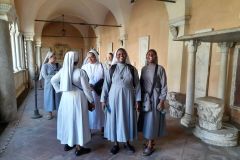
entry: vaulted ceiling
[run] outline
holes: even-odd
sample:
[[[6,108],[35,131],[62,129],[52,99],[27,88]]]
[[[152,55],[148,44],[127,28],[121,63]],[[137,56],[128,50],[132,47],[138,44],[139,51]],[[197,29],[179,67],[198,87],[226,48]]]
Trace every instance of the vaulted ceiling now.
[[[53,20],[59,19],[64,13],[65,17],[65,21],[92,23],[104,24],[105,17],[110,11],[115,18],[118,25],[124,26],[120,28],[120,34],[125,32],[129,22],[132,6],[131,0],[10,0],[14,2],[17,14],[19,17],[20,26],[20,30],[25,33],[30,33],[36,36],[36,37],[40,37],[45,23],[35,22],[36,19]],[[175,4],[163,2],[166,6],[168,12],[169,20],[173,20],[178,19],[185,16],[185,15],[189,15],[189,8],[190,0],[177,0]],[[83,36],[86,36],[86,27],[77,25],[72,25],[80,31]]]
[[[35,19],[54,20],[59,19],[63,13],[65,16],[65,21],[69,21],[90,23],[94,23],[103,24],[107,13],[110,12],[113,14],[118,24],[125,25],[128,23],[130,13],[132,4],[131,6],[130,0],[15,0],[15,6],[18,17],[19,15],[20,28],[22,32],[28,33],[32,33],[40,36],[44,25],[44,23],[36,22],[35,23]],[[75,26],[80,30],[84,36],[84,27],[79,26]]]

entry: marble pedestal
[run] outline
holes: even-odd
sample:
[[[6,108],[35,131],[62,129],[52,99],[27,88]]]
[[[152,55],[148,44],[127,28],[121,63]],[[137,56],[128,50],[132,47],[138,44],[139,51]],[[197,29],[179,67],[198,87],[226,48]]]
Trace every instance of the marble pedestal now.
[[[183,116],[184,112],[185,105],[186,95],[181,93],[173,92],[169,92],[167,98],[169,102],[169,106],[170,116],[176,118],[181,118]]]
[[[238,142],[238,129],[232,125],[225,123],[223,123],[223,125],[221,129],[217,130],[208,130],[199,126],[200,125],[196,125],[196,127],[193,132],[194,135],[199,138],[206,143],[217,146],[223,146],[228,147],[233,146],[237,146]]]

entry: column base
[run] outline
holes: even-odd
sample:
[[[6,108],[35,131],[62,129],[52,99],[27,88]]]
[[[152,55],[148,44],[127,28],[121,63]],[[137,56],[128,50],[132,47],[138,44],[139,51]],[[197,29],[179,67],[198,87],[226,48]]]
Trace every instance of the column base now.
[[[212,131],[203,128],[198,125],[195,126],[197,127],[193,130],[193,134],[197,137],[199,138],[206,143],[217,146],[225,146],[223,147],[237,146],[238,142],[238,129],[232,125],[231,124],[223,123],[223,127],[221,129],[217,130],[210,130]]]
[[[192,128],[195,127],[195,116],[190,115],[185,113],[185,114],[181,119],[181,124],[186,127],[188,128]]]
[[[42,117],[42,115],[40,115],[38,109],[37,109],[35,110],[34,111],[34,115],[30,118],[34,119],[37,119]]]

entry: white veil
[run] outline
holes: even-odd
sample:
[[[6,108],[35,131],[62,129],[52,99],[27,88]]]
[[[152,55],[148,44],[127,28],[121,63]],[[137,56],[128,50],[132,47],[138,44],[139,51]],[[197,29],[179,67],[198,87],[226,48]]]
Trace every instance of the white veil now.
[[[87,55],[83,62],[83,66],[84,65],[88,63],[88,58],[92,55],[88,53],[90,53],[94,54],[96,58],[96,61],[99,62],[99,54],[96,49],[90,49],[92,50],[88,51]]]
[[[74,67],[74,63],[77,62],[78,62],[79,56],[78,57],[78,52],[72,51],[68,51],[65,55],[62,70],[61,68],[60,85],[60,91],[71,91],[72,89],[72,79]]]
[[[118,55],[116,55],[118,51],[118,50],[122,49],[126,51],[127,57],[125,63],[130,64],[130,62],[128,54],[126,50],[122,48],[120,48],[116,50],[113,57],[112,64],[111,65],[117,64],[118,62],[117,57],[116,56]]]
[[[54,53],[50,51],[48,51],[46,56],[44,60],[42,65],[48,63],[50,57],[54,55]],[[43,79],[43,77],[41,71],[40,69],[39,80]]]

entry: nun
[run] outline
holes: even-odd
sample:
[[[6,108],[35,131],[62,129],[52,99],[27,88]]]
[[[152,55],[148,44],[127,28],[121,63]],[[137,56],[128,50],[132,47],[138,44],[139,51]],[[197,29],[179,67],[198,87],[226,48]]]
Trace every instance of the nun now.
[[[78,156],[88,153],[92,150],[89,148],[83,148],[91,139],[88,116],[88,102],[90,102],[90,107],[94,107],[92,94],[91,93],[91,89],[88,80],[87,74],[82,70],[76,67],[79,61],[77,52],[70,51],[66,53],[64,58],[63,67],[56,75],[52,77],[51,82],[56,92],[62,92],[62,97],[60,103],[58,112],[57,127],[57,139],[61,141],[61,144],[65,144],[64,149],[66,152],[72,149],[76,146],[75,154]]]
[[[129,152],[134,153],[136,148],[129,143],[137,138],[137,131],[136,112],[139,108],[139,101],[141,101],[141,92],[138,74],[136,68],[130,65],[127,52],[124,48],[119,48],[114,55],[113,62],[108,74],[106,76],[104,82],[101,98],[102,107],[107,110],[106,115],[106,124],[104,132],[104,137],[110,141],[115,143],[114,144],[110,151],[112,154],[116,154],[120,151],[119,142],[124,142],[124,148],[128,150]]]
[[[87,54],[87,55],[84,61],[82,68],[87,73],[89,80],[90,85],[92,89],[92,94],[94,99],[95,109],[96,110],[90,111],[89,112],[89,121],[90,129],[93,130],[101,130],[103,134],[105,119],[104,113],[101,107],[100,99],[102,84],[103,86],[104,76],[104,70],[102,65],[99,61],[99,57],[98,59],[99,54],[95,49],[91,49]]]
[[[49,51],[46,56],[42,66],[40,74],[39,79],[40,80],[44,79],[44,108],[45,112],[48,112],[47,119],[50,120],[53,118],[53,111],[58,109],[59,104],[61,97],[61,93],[56,93],[50,81],[53,76],[60,70],[61,66],[60,64],[56,62],[56,57],[54,53],[50,51]]]
[[[161,118],[162,114],[164,114],[163,110],[164,108],[164,102],[166,98],[167,92],[167,80],[165,70],[161,65],[158,65],[158,61],[157,52],[153,49],[151,49],[147,52],[146,57],[146,65],[142,68],[141,73],[141,81],[142,97],[146,97],[147,94],[151,102],[149,108],[144,110],[140,115],[139,121],[141,118],[142,120],[141,116],[143,116],[143,128],[141,129],[143,133],[143,137],[148,140],[147,141],[143,153],[143,155],[147,156],[151,155],[154,151],[154,139],[158,138],[165,131],[161,130],[164,126],[160,126],[166,124],[161,120],[166,120]]]
[[[106,60],[104,63],[104,67],[105,71],[108,71],[110,68],[112,64],[113,57],[113,53],[109,52],[107,55]]]

